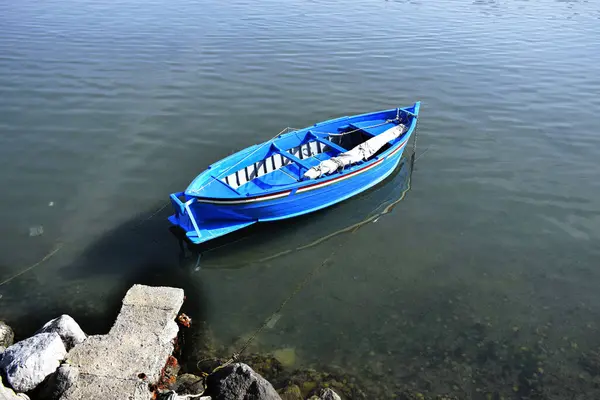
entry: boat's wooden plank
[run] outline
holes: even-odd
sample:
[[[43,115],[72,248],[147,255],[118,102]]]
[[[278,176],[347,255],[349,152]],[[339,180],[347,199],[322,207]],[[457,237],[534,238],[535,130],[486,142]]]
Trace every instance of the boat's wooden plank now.
[[[301,167],[307,170],[310,169],[310,166],[295,156],[294,156],[288,152],[280,148],[274,143],[272,145],[273,152],[274,151],[277,153],[290,160]]]
[[[213,181],[217,181],[218,182],[225,187],[226,187],[234,192],[239,195],[241,195],[241,193],[237,190],[225,182],[211,175],[210,177],[211,177]]]
[[[324,138],[318,136],[311,132],[310,134],[314,139],[331,148],[338,151],[340,153],[346,152],[348,150]]]

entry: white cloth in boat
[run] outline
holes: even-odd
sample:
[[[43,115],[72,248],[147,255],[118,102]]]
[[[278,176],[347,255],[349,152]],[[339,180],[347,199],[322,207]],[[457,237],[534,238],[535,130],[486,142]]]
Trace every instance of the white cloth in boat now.
[[[389,129],[346,152],[342,153],[337,156],[321,162],[316,166],[311,168],[303,174],[305,178],[315,179],[327,174],[331,174],[347,166],[369,158],[383,147],[387,143],[399,137],[408,130],[404,124],[400,124]]]

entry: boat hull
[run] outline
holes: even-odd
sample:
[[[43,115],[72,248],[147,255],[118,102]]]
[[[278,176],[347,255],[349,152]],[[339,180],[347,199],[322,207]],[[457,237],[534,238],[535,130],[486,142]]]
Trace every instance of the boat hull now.
[[[324,183],[265,196],[232,201],[220,201],[212,199],[191,198],[181,202],[182,193],[178,193],[171,196],[171,200],[176,211],[169,219],[171,223],[180,227],[186,231],[187,236],[192,243],[198,244],[246,227],[255,223],[274,221],[291,218],[307,214],[333,205],[348,199],[374,186],[389,176],[397,167],[406,146],[406,141],[390,154],[354,172],[351,176],[347,175]]]
[[[407,144],[416,128],[420,102],[411,107],[391,109],[325,121],[303,129],[282,133],[262,144],[252,146],[212,164],[193,181],[185,191],[171,194],[170,199],[175,213],[169,217],[170,222],[182,229],[192,243],[199,244],[259,222],[274,221],[296,217],[328,207],[354,196],[370,188],[387,178],[397,167]],[[337,169],[330,163],[324,172],[320,165],[330,161],[340,163],[341,157],[356,157],[347,164],[343,162]]]

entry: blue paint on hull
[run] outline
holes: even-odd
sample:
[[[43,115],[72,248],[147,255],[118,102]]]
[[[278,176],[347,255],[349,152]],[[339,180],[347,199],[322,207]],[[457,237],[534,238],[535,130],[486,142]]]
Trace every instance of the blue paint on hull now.
[[[195,180],[185,192],[171,194],[171,200],[175,213],[169,219],[171,223],[183,229],[191,242],[198,244],[243,228],[258,222],[275,221],[299,216],[325,208],[345,200],[370,188],[387,178],[397,167],[410,137],[416,128],[417,118],[420,104],[416,103],[413,107],[405,109],[396,109],[359,116],[355,126],[370,124],[369,115],[379,122],[382,116],[398,114],[400,110],[406,110],[406,118],[401,122],[410,124],[407,132],[393,142],[381,153],[370,159],[351,166],[331,175],[311,180],[298,179],[294,181],[287,176],[282,178],[282,184],[264,185],[267,189],[253,193],[243,193],[243,187],[230,187],[222,182],[222,175],[210,171],[227,171],[223,165],[212,166]],[[262,148],[254,146],[220,161],[240,169],[239,160],[244,161]],[[345,117],[313,126],[321,128],[325,123],[328,131],[340,126],[345,126],[356,119]],[[307,129],[295,132],[296,143],[302,143],[315,135]],[[298,175],[310,166],[311,159],[297,160]],[[288,140],[294,145],[292,136],[282,135],[274,142]],[[259,161],[273,153],[263,151],[257,156]],[[382,122],[380,132],[387,127]],[[271,148],[279,151],[277,144]]]

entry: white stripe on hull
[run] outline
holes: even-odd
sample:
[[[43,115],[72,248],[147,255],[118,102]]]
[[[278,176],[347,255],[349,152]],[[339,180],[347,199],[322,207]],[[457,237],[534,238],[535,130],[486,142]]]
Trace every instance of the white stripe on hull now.
[[[302,193],[322,188],[356,176],[368,171],[394,155],[405,147],[407,141],[404,141],[400,146],[385,157],[366,167],[339,177],[324,182],[303,187],[298,189],[295,193]],[[203,203],[229,205],[242,204],[272,200],[288,196],[292,193],[292,189],[287,191],[276,193],[269,195],[262,196],[245,199],[220,200],[218,199],[201,199],[197,198],[196,201]]]

